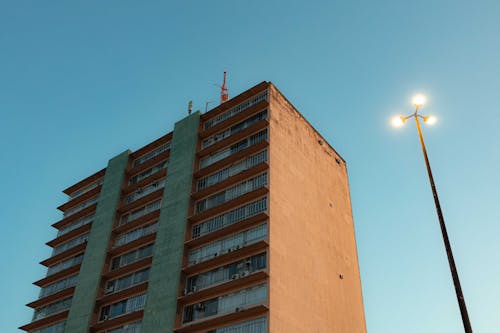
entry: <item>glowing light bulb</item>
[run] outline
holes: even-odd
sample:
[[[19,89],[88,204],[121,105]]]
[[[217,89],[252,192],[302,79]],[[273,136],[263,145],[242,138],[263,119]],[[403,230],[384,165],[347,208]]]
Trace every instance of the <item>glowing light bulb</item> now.
[[[420,107],[425,104],[427,99],[424,95],[420,94],[418,94],[414,96],[412,102],[413,100],[413,104],[417,107]]]
[[[404,124],[406,120],[407,119],[401,116],[396,116],[392,118],[391,123],[393,127],[402,127]]]
[[[433,125],[437,122],[437,118],[433,116],[426,116],[425,118],[424,116],[424,121],[426,124]]]

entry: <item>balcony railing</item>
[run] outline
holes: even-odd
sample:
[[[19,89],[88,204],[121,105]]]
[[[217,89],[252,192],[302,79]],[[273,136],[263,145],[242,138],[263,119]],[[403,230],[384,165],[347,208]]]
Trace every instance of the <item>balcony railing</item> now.
[[[157,210],[161,208],[161,199],[160,199],[146,205],[138,209],[133,211],[133,212],[122,215],[120,219],[119,225],[123,225],[124,224],[129,223],[145,215]]]
[[[129,185],[131,185],[135,184],[152,175],[164,169],[168,164],[168,160],[165,161],[145,171],[131,177],[129,181]]]
[[[103,178],[100,179],[78,190],[74,192],[69,195],[69,199],[71,200],[82,195],[87,192],[103,184]]]
[[[36,309],[34,313],[33,320],[34,321],[47,317],[56,313],[61,312],[70,308],[72,299],[72,297],[67,298],[48,305],[41,308]]]
[[[63,322],[59,322],[53,325],[48,326],[43,328],[32,331],[30,332],[33,333],[63,333],[64,331],[66,321],[61,321]]]
[[[138,158],[133,162],[133,167],[139,166],[140,165],[153,158],[170,149],[171,143],[172,142],[167,142],[167,143],[163,145],[149,153]]]
[[[124,202],[126,204],[128,204],[137,200],[155,191],[164,187],[165,185],[165,179],[161,179],[152,183],[149,185],[142,188],[138,189],[133,193],[125,197]]]
[[[58,231],[57,237],[61,236],[69,232],[89,223],[93,222],[94,216],[94,214],[92,214],[79,219],[66,226],[62,228]]]
[[[227,202],[247,193],[267,185],[267,173],[264,173],[253,178],[249,179],[216,194],[204,199],[197,202],[196,206],[197,214],[211,208],[215,207]]]
[[[231,264],[227,265],[196,275],[187,278],[186,284],[186,288],[184,292],[185,295],[229,281],[247,276],[255,272],[266,268],[266,253],[262,253]]]
[[[141,333],[142,321],[138,321],[133,323],[127,324],[118,328],[112,329],[113,330],[108,330],[104,333]]]
[[[248,147],[256,144],[263,141],[267,140],[267,129],[244,139],[234,144],[229,147],[214,153],[205,158],[200,160],[200,169],[204,168],[215,163],[232,155]]]
[[[221,114],[209,120],[204,123],[204,129],[206,130],[216,125],[221,122],[226,120],[245,110],[258,103],[268,98],[268,94],[267,89],[266,91],[252,98]]]
[[[94,204],[98,201],[98,196],[95,197],[90,199],[84,202],[65,211],[64,210],[63,216],[66,217],[73,215],[82,210]]]
[[[140,310],[140,309],[144,308],[146,300],[146,294],[140,294],[142,295],[135,296],[131,298],[106,306],[102,308],[100,317],[100,321],[111,319],[129,313]]]
[[[145,227],[139,228],[132,231],[119,236],[116,239],[113,247],[117,248],[116,247],[124,245],[136,240],[140,238],[153,233],[157,231],[158,227],[158,223],[154,223]]]
[[[228,137],[241,131],[246,128],[250,127],[253,124],[263,119],[267,119],[268,115],[267,109],[237,124],[226,130],[213,135],[203,141],[200,148],[204,149]]]
[[[105,294],[109,294],[112,293],[129,288],[130,287],[146,281],[149,279],[150,267],[142,270],[119,278],[115,280],[109,281],[106,285]]]
[[[87,241],[88,239],[89,233],[87,233],[80,236],[69,241],[58,246],[53,249],[52,256],[54,256],[67,250],[74,247],[79,245]]]
[[[153,244],[145,246],[117,257],[113,258],[111,268],[111,270],[115,270],[147,257],[151,256],[153,252]]]
[[[267,224],[263,224],[256,227],[220,240],[210,243],[207,245],[190,251],[188,257],[188,265],[193,265],[205,261],[223,254],[258,242],[267,238]]]
[[[236,163],[217,172],[201,179],[197,182],[198,191],[207,188],[220,182],[228,178],[241,172],[251,168],[256,165],[263,162],[267,162],[267,150],[264,150],[245,159],[237,162]]]
[[[47,272],[47,276],[49,276],[68,268],[80,264],[83,260],[83,253],[69,259],[63,261],[55,265],[48,268]]]
[[[267,320],[264,316],[264,318],[259,318],[244,322],[208,331],[207,333],[267,333]]]
[[[192,238],[197,238],[241,221],[256,215],[267,210],[267,197],[263,198],[246,205],[242,206],[223,214],[217,216],[199,224],[192,226]]]
[[[183,322],[186,323],[213,316],[226,313],[233,312],[237,309],[241,309],[267,301],[267,284],[263,284],[245,289],[226,295],[207,300],[184,308],[184,313]]]
[[[75,286],[76,284],[77,279],[78,275],[74,275],[67,278],[58,281],[44,287],[40,290],[39,298],[42,298],[56,293],[62,290]]]

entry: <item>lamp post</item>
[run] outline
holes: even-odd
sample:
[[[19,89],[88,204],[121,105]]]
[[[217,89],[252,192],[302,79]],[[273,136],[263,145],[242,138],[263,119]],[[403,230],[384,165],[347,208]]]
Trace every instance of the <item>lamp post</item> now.
[[[413,102],[415,109],[414,113],[407,116],[401,116],[393,118],[392,122],[393,126],[398,127],[402,126],[408,119],[413,118],[415,119],[423,154],[435,204],[441,230],[449,264],[462,319],[465,332],[468,333],[473,333],[467,310],[459,279],[449,239],[436,188],[429,161],[420,123],[419,118],[429,124],[433,124],[436,122],[436,118],[431,116],[423,116],[419,114],[420,108],[425,104],[426,100],[425,96],[421,95],[414,96]]]

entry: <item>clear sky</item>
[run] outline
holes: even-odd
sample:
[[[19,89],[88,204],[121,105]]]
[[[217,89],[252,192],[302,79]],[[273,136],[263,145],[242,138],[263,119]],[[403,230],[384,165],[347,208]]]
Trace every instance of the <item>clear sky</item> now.
[[[369,333],[453,333],[462,331],[461,321],[414,123],[396,130],[388,126],[391,115],[412,112],[411,97],[416,91],[428,94],[429,104],[421,111],[438,116],[437,125],[423,128],[473,328],[476,333],[500,332],[499,202],[500,197],[499,100],[500,76],[500,2],[496,0],[456,1],[447,0],[315,1],[44,1],[0,1],[0,141],[2,182],[0,220],[3,227],[0,243],[3,265],[1,278],[0,332],[17,332],[17,327],[30,321],[33,312],[23,305],[37,298],[38,288],[30,284],[44,276],[46,269],[36,263],[50,256],[50,249],[43,244],[55,236],[56,231],[48,226],[62,217],[55,208],[67,199],[60,191],[105,166],[108,159],[127,149],[134,150],[172,130],[174,122],[185,116],[188,100],[203,111],[205,102],[218,99],[218,90],[212,83],[220,83],[223,69],[228,69],[229,91],[233,96],[264,80],[273,82],[348,162],[367,325]]]

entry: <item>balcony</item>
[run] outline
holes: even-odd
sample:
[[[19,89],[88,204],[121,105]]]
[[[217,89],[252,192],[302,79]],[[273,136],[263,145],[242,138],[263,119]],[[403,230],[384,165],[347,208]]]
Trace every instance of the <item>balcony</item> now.
[[[98,201],[98,196],[96,196],[68,209],[64,211],[63,216],[64,218],[68,218],[68,217],[77,213],[88,207],[93,205],[97,203]]]
[[[211,259],[232,251],[249,246],[260,241],[266,240],[268,234],[267,229],[267,224],[262,224],[258,226],[230,236],[222,239],[217,240],[204,246],[188,251],[188,267]]]
[[[213,152],[223,147],[228,145],[228,143],[240,140],[249,135],[265,128],[269,125],[268,116],[268,111],[264,110],[241,122],[230,127],[230,128],[217,133],[203,140],[201,144],[201,149],[199,153],[200,156],[204,156]]]
[[[234,155],[248,147],[255,145],[268,139],[268,133],[267,128],[257,133],[247,137],[224,149],[215,152],[206,157],[200,159],[200,164],[199,168],[202,169],[207,167],[233,155]]]
[[[184,294],[188,294],[198,292],[204,289],[212,287],[233,280],[238,279],[267,268],[267,254],[264,252],[248,257],[244,259],[221,266],[205,272],[190,276],[187,279]]]
[[[230,109],[221,113],[210,119],[204,122],[203,127],[206,132],[215,129],[217,129],[217,125],[222,123],[231,118],[235,118],[238,114],[242,114],[242,112],[254,106],[261,104],[267,105],[268,95],[269,95],[267,89],[265,91],[256,96],[251,97],[245,101]]]
[[[165,179],[161,179],[156,181],[155,181],[150,184],[135,190],[134,193],[127,195],[124,199],[124,204],[127,205],[156,191],[165,187]]]
[[[199,199],[206,196],[211,192],[218,191],[237,181],[241,181],[267,169],[268,168],[267,159],[267,149],[237,162],[214,173],[202,178],[197,181],[197,187],[198,191],[192,194],[192,199]]]

